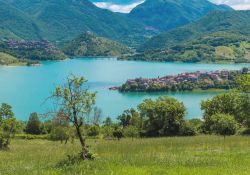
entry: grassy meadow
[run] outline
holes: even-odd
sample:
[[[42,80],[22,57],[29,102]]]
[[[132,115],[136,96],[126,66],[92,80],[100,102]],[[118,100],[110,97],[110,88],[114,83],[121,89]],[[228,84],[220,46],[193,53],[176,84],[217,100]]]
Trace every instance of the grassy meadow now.
[[[9,151],[1,151],[0,154],[1,159],[0,164],[0,175],[59,175],[63,174],[74,175],[88,174],[107,175],[160,175],[164,174],[175,175],[179,174],[188,175],[222,175],[226,174],[233,175],[246,175],[250,174],[250,137],[234,136],[225,138],[214,136],[199,136],[195,137],[180,137],[166,138],[144,139],[123,139],[120,141],[94,140],[88,140],[92,151],[98,155],[95,161],[85,161],[70,165],[63,165],[58,163],[65,159],[68,154],[76,154],[80,148],[78,142],[65,144],[58,142],[53,142],[45,140],[28,140],[16,139],[12,141]]]

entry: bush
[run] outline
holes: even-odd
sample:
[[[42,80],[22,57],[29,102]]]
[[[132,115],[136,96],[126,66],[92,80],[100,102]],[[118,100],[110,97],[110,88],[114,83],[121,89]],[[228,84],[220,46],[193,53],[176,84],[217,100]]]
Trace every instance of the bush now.
[[[150,99],[144,100],[144,102],[139,105],[138,108],[140,112],[141,117],[145,120],[144,123],[144,128],[141,128],[146,131],[146,135],[149,136],[174,136],[179,135],[180,129],[184,121],[184,117],[186,113],[186,109],[183,103],[178,101],[178,100],[173,98],[167,97],[159,97],[158,99],[154,101]]]
[[[65,141],[65,145],[66,144],[70,137],[70,134],[69,129],[70,128],[61,126],[57,126],[53,128],[49,136],[50,140],[57,141],[61,141],[61,144],[64,140]]]
[[[16,133],[15,138],[19,139],[23,139],[32,140],[38,139],[42,140],[49,139],[49,136],[47,135],[38,135],[24,134],[17,134]]]
[[[102,132],[104,138],[109,138],[113,137],[114,128],[110,126],[106,126],[102,127],[101,133]]]
[[[122,130],[120,128],[116,128],[113,132],[113,136],[119,140],[123,137],[124,137]]]
[[[99,135],[100,134],[100,130],[99,126],[93,125],[94,126],[90,126],[87,131],[87,135],[91,137],[94,137]]]
[[[203,130],[204,125],[204,121],[203,121],[199,119],[190,119],[192,120],[188,120],[189,126],[190,124],[193,129],[194,127],[194,129],[197,134],[205,132],[203,131],[204,129]]]
[[[226,114],[216,114],[211,117],[211,124],[210,129],[212,132],[213,133],[220,135],[226,136],[233,135],[236,133],[237,129],[237,123],[233,116]]]
[[[11,138],[12,138],[15,136],[16,130],[18,123],[16,120],[12,111],[12,107],[9,105],[5,103],[3,103],[0,108],[0,150],[4,150],[8,149],[10,142]]]
[[[249,118],[250,114],[250,109],[249,111],[250,105],[250,100],[248,95],[243,94],[235,92],[231,92],[229,93],[221,94],[209,100],[205,101],[203,101],[201,105],[201,109],[205,111],[203,117],[205,121],[205,124],[206,130],[209,130],[211,121],[210,121],[212,116],[218,114],[228,114],[234,117],[235,120],[242,126],[247,126],[250,120]]]
[[[25,132],[28,134],[32,134],[37,135],[41,134],[41,123],[40,121],[37,113],[31,113],[26,127]]]
[[[189,121],[185,121],[185,123],[184,121],[180,129],[180,135],[183,136],[193,136],[197,134],[196,130]]]
[[[135,138],[139,136],[139,131],[137,127],[133,126],[129,125],[131,126],[127,126],[123,129],[123,133],[125,137]]]
[[[241,135],[249,136],[250,134],[250,128],[245,128],[240,131],[239,132],[240,136]]]

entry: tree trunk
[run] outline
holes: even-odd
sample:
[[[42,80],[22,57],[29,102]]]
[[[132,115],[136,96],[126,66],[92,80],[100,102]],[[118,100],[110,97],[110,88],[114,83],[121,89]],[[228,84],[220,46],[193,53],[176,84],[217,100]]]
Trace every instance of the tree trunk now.
[[[84,138],[82,135],[80,128],[77,124],[76,126],[76,127],[77,135],[78,135],[82,148],[82,152],[81,150],[80,157],[84,160],[88,159],[90,158],[88,153],[89,153],[88,147]]]

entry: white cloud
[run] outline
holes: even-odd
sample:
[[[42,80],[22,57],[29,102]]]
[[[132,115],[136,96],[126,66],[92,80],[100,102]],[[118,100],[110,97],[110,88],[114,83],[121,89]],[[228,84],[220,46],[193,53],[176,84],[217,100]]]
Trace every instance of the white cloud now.
[[[119,4],[112,2],[105,2],[105,0],[102,1],[104,2],[94,2],[94,4],[98,7],[110,10],[115,12],[128,13],[134,8],[145,1],[146,0],[134,0],[134,2],[129,4]],[[224,4],[228,5],[237,10],[250,10],[250,0],[209,0],[212,2],[218,4]]]
[[[211,1],[218,4],[224,4],[228,5],[237,10],[250,10],[250,0],[209,0]]]
[[[135,2],[130,4],[118,4],[107,2],[95,2],[94,4],[98,7],[110,10],[114,12],[128,13],[134,8],[145,1],[146,0],[139,0]]]

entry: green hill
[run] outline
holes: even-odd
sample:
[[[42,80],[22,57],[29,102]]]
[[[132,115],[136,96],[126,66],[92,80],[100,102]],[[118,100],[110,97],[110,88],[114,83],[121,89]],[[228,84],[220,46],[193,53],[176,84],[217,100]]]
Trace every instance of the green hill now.
[[[39,34],[43,39],[47,39],[51,41],[58,42],[62,42],[70,40],[76,37],[84,32],[90,31],[100,36],[106,37],[124,43],[132,45],[136,45],[143,42],[146,34],[146,31],[138,24],[130,20],[125,16],[120,15],[107,10],[101,9],[97,7],[87,0],[42,0],[0,0],[1,1],[8,3],[11,8],[20,11],[29,17],[35,22],[34,27],[38,26]],[[25,39],[32,39],[35,37],[28,35],[36,30],[28,27],[26,31],[19,28],[20,25],[26,25],[21,22],[14,23],[13,21],[17,17],[9,18],[9,28],[13,28],[16,27],[20,33],[13,32],[15,35],[20,36]],[[16,12],[11,12],[11,14],[1,13],[0,16],[1,20],[5,16],[10,16]],[[23,34],[26,32],[27,36]]]
[[[213,12],[199,20],[198,21],[161,34],[151,39],[143,45],[141,46],[141,50],[146,50],[162,48],[168,48],[172,46],[182,44],[193,39],[209,34],[212,34],[218,32],[225,32],[237,34],[241,35],[245,35],[246,37],[250,37],[250,11],[232,11],[230,12]]]
[[[229,7],[224,5],[217,5],[212,3],[207,0],[147,0],[135,8],[130,12],[129,17],[136,20],[136,21],[140,22],[152,30],[165,31],[184,25],[190,22],[195,21],[200,18],[208,14],[209,12],[217,10],[224,11],[233,10]]]
[[[13,65],[24,65],[27,64],[23,61],[21,61],[17,58],[11,55],[6,53],[0,52],[0,65],[6,65],[10,66]]]
[[[11,55],[19,60],[19,61],[23,61],[31,63],[37,63],[38,61],[51,60],[62,60],[67,58],[65,54],[59,49],[54,46],[54,45],[47,41],[35,41],[15,40],[0,40],[0,52],[5,53]]]
[[[250,11],[233,11],[231,12],[214,12],[196,22],[187,25],[164,33],[152,38],[137,50],[141,51],[137,54],[121,58],[122,59],[133,59],[163,61],[171,61],[194,62],[250,62]]]
[[[131,49],[130,49],[126,46],[116,42],[107,39],[102,37],[98,37],[92,33],[88,32],[79,36],[70,42],[65,45],[64,49],[63,49],[66,54],[72,56],[122,56],[120,55],[131,53]]]
[[[168,48],[160,49],[148,50],[134,55],[126,56],[121,57],[120,59],[140,60],[155,61],[169,61],[192,62],[218,62],[229,63],[227,62],[237,63],[250,62],[250,38],[248,38],[244,35],[236,34],[228,32],[217,32],[219,33],[208,34],[186,42],[182,44],[176,45]]]
[[[0,0],[0,38],[25,38],[40,39],[41,37],[40,32],[41,32],[39,28],[35,22],[26,14],[20,10],[9,4],[4,1]]]

